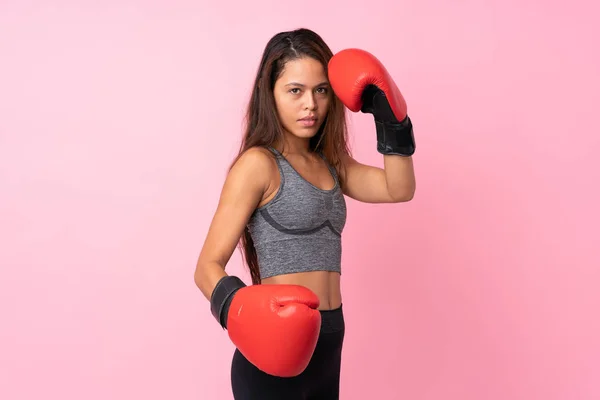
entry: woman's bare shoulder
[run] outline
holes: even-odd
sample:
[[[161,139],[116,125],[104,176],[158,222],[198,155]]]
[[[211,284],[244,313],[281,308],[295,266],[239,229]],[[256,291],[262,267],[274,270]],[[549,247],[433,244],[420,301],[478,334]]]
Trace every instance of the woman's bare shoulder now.
[[[266,148],[257,146],[245,150],[240,154],[233,167],[233,168],[242,169],[248,172],[254,173],[267,172],[273,167],[275,160],[273,153]]]
[[[253,180],[255,184],[258,184],[266,189],[270,184],[273,178],[273,174],[277,171],[277,167],[274,155],[271,151],[266,148],[257,146],[244,150],[239,156],[233,165],[229,174],[241,179],[249,179]]]

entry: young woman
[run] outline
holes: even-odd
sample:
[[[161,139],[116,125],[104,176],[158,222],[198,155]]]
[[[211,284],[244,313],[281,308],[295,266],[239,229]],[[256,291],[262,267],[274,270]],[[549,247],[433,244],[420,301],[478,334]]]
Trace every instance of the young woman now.
[[[340,285],[341,267],[341,236],[346,220],[344,195],[363,202],[374,203],[406,202],[412,199],[415,189],[415,179],[411,155],[415,152],[412,128],[402,96],[381,64],[370,54],[354,48],[334,55],[318,34],[306,29],[278,33],[267,44],[256,76],[247,115],[247,125],[239,154],[231,166],[223,187],[219,203],[200,254],[195,273],[195,282],[210,303],[211,311],[236,346],[231,371],[234,399],[338,399],[344,326]],[[345,106],[352,110],[374,114],[377,150],[384,155],[384,169],[359,163],[351,157],[347,144]],[[225,268],[238,242],[242,245],[244,258],[249,267],[253,285],[246,286],[239,278],[226,274]]]

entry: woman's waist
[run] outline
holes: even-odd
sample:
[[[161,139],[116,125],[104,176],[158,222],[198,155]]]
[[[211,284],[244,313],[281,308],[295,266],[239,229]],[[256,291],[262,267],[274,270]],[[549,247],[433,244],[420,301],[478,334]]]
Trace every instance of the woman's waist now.
[[[319,310],[333,310],[341,307],[342,301],[340,279],[340,275],[338,272],[326,271],[311,271],[309,272],[304,272],[284,274],[261,279],[263,284],[286,284],[303,286],[311,290],[319,299]]]

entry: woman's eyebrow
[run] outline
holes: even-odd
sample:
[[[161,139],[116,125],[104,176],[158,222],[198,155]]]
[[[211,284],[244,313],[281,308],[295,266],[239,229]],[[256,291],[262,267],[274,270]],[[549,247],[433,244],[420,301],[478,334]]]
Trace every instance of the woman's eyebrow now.
[[[306,87],[306,85],[296,82],[291,82],[285,85],[286,86],[295,86]],[[315,86],[316,87],[326,85],[330,84],[326,81],[324,81]]]

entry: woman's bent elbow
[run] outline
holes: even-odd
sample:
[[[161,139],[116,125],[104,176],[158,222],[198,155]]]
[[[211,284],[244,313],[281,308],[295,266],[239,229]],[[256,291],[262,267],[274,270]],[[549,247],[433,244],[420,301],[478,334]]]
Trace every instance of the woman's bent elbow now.
[[[414,188],[413,188],[405,190],[399,191],[395,193],[390,193],[391,196],[393,200],[393,202],[399,203],[404,202],[408,202],[412,200],[414,198],[415,190]]]

